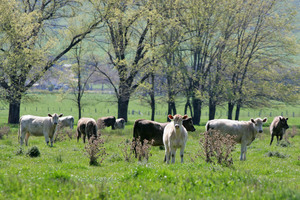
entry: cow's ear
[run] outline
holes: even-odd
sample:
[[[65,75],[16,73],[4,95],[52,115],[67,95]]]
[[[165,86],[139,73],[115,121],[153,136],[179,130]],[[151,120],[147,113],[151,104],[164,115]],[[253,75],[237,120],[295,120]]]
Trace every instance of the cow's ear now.
[[[282,120],[282,118],[283,117],[279,116],[279,119]]]
[[[264,118],[263,120],[264,124],[267,120],[267,118]]]
[[[189,116],[185,115],[184,114],[183,119],[187,119],[188,117]]]
[[[173,118],[173,116],[169,114],[168,117],[171,121]]]
[[[249,119],[251,120],[251,122],[255,124],[255,120],[253,118]]]
[[[58,117],[62,117],[63,116],[62,112]]]
[[[50,114],[47,115],[50,117],[52,117],[52,115]]]
[[[286,118],[286,122],[288,119],[289,118]]]

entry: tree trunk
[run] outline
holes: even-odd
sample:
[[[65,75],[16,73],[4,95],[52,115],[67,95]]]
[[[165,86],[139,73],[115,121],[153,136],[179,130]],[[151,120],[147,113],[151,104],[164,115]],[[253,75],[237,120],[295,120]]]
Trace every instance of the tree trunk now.
[[[82,115],[81,111],[82,112],[81,104],[80,100],[78,103],[77,101],[78,109],[78,119],[80,119]]]
[[[151,73],[151,80],[152,84],[150,93],[150,97],[151,111],[152,111],[151,114],[151,120],[154,121],[155,117],[155,99],[154,84],[155,78],[153,73]]]
[[[193,123],[196,125],[200,125],[201,112],[202,102],[200,99],[194,97],[192,98],[192,102],[194,113],[193,117],[192,115]]]
[[[228,102],[228,119],[230,119],[231,121],[233,114],[232,116],[233,112],[233,109],[235,104],[231,102]]]
[[[239,120],[240,111],[241,105],[240,101],[239,103],[238,101],[236,108],[235,120]]]
[[[211,120],[215,118],[216,108],[216,102],[210,99],[209,100],[209,120]]]
[[[128,110],[129,100],[129,96],[128,98],[124,98],[120,97],[118,100],[118,118],[124,118],[124,119],[127,123],[128,119]]]
[[[187,96],[187,101],[185,105],[184,112],[184,114],[187,114],[188,111],[187,110],[189,107],[190,113],[191,118],[193,116],[193,112],[192,107],[190,102],[190,98],[188,97]]]
[[[17,124],[19,123],[20,113],[20,100],[18,101],[16,101],[9,103],[9,112],[8,123],[11,124]]]
[[[177,114],[175,102],[172,100],[171,99],[168,103],[168,114],[174,115]],[[171,121],[170,120],[167,116],[167,121]]]

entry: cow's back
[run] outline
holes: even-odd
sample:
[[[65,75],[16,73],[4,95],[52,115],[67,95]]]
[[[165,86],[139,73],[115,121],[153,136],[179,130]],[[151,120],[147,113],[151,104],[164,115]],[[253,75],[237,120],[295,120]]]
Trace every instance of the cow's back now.
[[[30,115],[24,115],[26,116],[22,116],[21,119],[20,124],[22,132],[24,131],[29,133],[34,136],[43,136],[43,132],[46,130],[51,129],[51,118],[47,117],[42,117]]]
[[[153,139],[154,140],[152,145],[155,146],[159,146],[163,145],[163,132],[165,125],[164,123],[159,123],[154,121],[141,119],[135,120],[133,132],[133,137],[136,139],[140,138],[141,142],[142,141],[145,139],[149,141],[150,143]]]

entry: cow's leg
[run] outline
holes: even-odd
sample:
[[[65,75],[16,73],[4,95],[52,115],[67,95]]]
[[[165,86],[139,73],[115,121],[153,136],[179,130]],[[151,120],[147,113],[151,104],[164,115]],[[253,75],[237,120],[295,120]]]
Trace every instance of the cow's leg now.
[[[77,128],[77,141],[78,143],[80,136],[81,138],[81,133]]]
[[[83,134],[83,142],[85,143],[86,138],[86,134]]]
[[[171,151],[172,163],[175,163],[175,160],[176,150],[174,147]]]
[[[283,135],[280,135],[279,141],[281,141],[283,137]]]
[[[279,143],[279,139],[278,135],[276,135],[277,141],[277,145]]]
[[[23,130],[19,131],[21,132],[20,135],[20,145],[23,145],[26,132]],[[26,146],[27,146],[27,145],[26,144]]]
[[[49,144],[49,136],[47,132],[44,132],[45,141],[47,144],[48,146]]]
[[[165,153],[166,163],[169,164],[170,156],[170,151],[168,146],[166,144],[165,149]]]
[[[246,144],[243,144],[242,142],[241,147],[241,152],[240,159],[241,161],[246,160],[246,152],[247,148]]]
[[[184,151],[184,147],[181,147],[180,154],[181,159],[181,163],[185,162],[183,160]]]
[[[27,147],[28,145],[28,141],[30,134],[28,133],[26,133],[25,138],[25,143]]]
[[[50,137],[51,147],[53,147],[53,137],[54,136]]]
[[[274,135],[272,133],[271,138],[270,145],[271,145],[273,141]]]

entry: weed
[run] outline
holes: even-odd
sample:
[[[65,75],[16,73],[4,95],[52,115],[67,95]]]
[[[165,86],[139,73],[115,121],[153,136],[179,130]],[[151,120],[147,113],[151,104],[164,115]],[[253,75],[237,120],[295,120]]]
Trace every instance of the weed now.
[[[277,151],[275,152],[269,152],[266,154],[264,155],[268,157],[272,157],[285,158],[290,156],[282,154],[281,153]]]
[[[23,150],[20,146],[16,152],[16,155],[23,155]]]
[[[0,139],[3,139],[3,137],[5,134],[7,137],[10,131],[10,127],[6,126],[4,126],[0,128]]]
[[[89,164],[92,165],[96,166],[101,165],[101,164],[104,160],[105,156],[108,155],[104,146],[104,143],[100,136],[100,135],[96,138],[93,136],[89,139],[88,144],[85,145],[85,148],[86,154],[90,160]],[[99,162],[98,159],[98,158],[101,158]]]
[[[295,125],[294,127],[293,125],[292,130],[290,130],[286,131],[286,132],[283,137],[285,141],[289,143],[290,145],[290,143],[289,139],[292,138],[294,138],[295,135],[297,135],[297,129]]]
[[[73,130],[69,128],[64,128],[66,129],[58,129],[58,130],[55,137],[54,141],[56,142],[60,142],[64,141],[68,138],[70,140],[72,140],[74,133],[74,131]]]
[[[62,163],[63,162],[62,155],[58,155],[56,158],[56,162],[58,163]]]
[[[148,162],[149,157],[153,155],[150,152],[151,146],[153,143],[153,139],[150,143],[148,140],[144,139],[142,143],[140,140],[140,136],[138,139],[133,140],[132,144],[132,150],[134,150],[136,155],[135,156],[140,162],[144,157]]]
[[[209,131],[204,133],[204,138],[200,139],[199,143],[201,148],[196,157],[202,157],[206,162],[224,164],[229,167],[233,163],[232,154],[231,154],[235,147],[236,142],[234,140],[235,136],[232,136],[228,134],[224,135],[220,133],[217,131]]]
[[[121,142],[118,146],[121,151],[122,154],[125,161],[130,162],[133,158],[134,157],[133,148],[132,142],[131,142],[127,139],[123,142]]]
[[[36,146],[32,146],[34,147],[30,148],[26,154],[27,156],[34,157],[39,157],[40,156],[40,152],[38,148]]]

